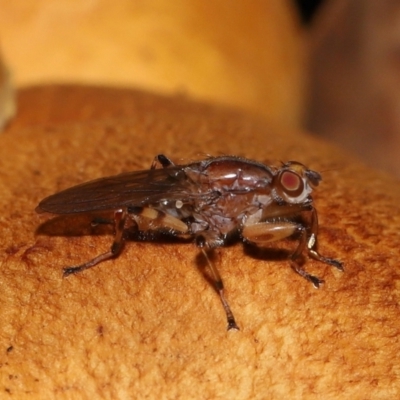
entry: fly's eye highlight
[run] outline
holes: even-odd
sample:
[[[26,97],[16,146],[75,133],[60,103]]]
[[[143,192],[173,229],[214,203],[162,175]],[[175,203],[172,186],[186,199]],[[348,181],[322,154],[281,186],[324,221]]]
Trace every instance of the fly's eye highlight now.
[[[284,171],[281,175],[280,180],[281,186],[282,184],[282,188],[288,195],[293,196],[297,196],[301,194],[304,188],[304,186],[303,181],[299,175],[291,171]]]

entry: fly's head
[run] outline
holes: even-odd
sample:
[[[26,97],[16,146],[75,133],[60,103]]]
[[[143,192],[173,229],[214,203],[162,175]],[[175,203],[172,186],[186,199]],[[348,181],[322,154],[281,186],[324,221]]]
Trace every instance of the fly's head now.
[[[315,171],[307,169],[303,164],[295,161],[291,161],[282,165],[282,167],[277,170],[272,181],[272,194],[275,200],[279,203],[285,202],[291,204],[298,204],[306,202],[310,200],[310,196],[312,189],[316,187],[322,179],[320,174]]]

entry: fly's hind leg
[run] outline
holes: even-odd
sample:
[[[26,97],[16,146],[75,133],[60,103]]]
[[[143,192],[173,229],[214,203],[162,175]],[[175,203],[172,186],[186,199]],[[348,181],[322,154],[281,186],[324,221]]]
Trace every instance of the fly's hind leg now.
[[[299,260],[307,244],[307,231],[304,226],[294,222],[286,221],[280,222],[269,222],[257,223],[252,225],[248,225],[243,228],[242,235],[244,239],[257,245],[261,245],[287,238],[295,234],[299,234],[299,243],[295,251],[290,257],[290,264],[293,270],[301,276],[313,284],[314,288],[319,288],[324,281],[316,276],[310,274],[301,267]]]
[[[211,261],[204,247],[212,248],[221,245],[217,239],[217,243],[208,243],[206,238],[203,234],[199,234],[196,238],[196,245],[200,248],[206,260],[212,274],[215,285],[217,290],[226,315],[228,324],[227,329],[228,331],[232,329],[239,330],[239,328],[236,322],[233,314],[224,294],[224,285],[218,270],[215,266]]]
[[[115,212],[114,216],[115,234],[113,243],[109,251],[106,252],[81,265],[72,267],[65,268],[63,273],[63,277],[78,273],[94,266],[104,261],[115,257],[119,255],[122,249],[123,245],[123,232],[124,230],[127,212],[124,210],[120,210]]]

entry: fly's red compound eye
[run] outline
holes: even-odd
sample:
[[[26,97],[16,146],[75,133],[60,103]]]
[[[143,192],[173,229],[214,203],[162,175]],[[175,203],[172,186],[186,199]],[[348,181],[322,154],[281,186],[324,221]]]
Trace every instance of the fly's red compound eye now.
[[[280,177],[280,183],[283,190],[286,194],[292,197],[295,197],[300,196],[304,189],[304,184],[302,178],[296,173],[292,171],[283,171]]]

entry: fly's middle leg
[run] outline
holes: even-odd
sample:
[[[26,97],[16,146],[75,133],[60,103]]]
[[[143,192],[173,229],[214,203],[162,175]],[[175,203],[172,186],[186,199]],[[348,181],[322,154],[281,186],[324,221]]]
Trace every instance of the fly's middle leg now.
[[[214,283],[217,290],[226,315],[228,324],[227,329],[228,331],[232,329],[239,330],[239,328],[236,322],[228,302],[225,297],[224,290],[224,285],[221,277],[217,268],[211,261],[204,246],[213,247],[208,244],[206,238],[201,234],[196,237],[196,243],[198,247],[200,247],[203,254],[206,260],[210,270],[213,277]]]
[[[114,213],[115,234],[113,243],[109,251],[103,253],[89,261],[85,263],[78,266],[71,267],[65,268],[63,273],[63,277],[78,273],[94,266],[104,261],[115,257],[119,255],[122,249],[123,245],[123,233],[125,225],[127,213],[126,210],[119,210]]]

